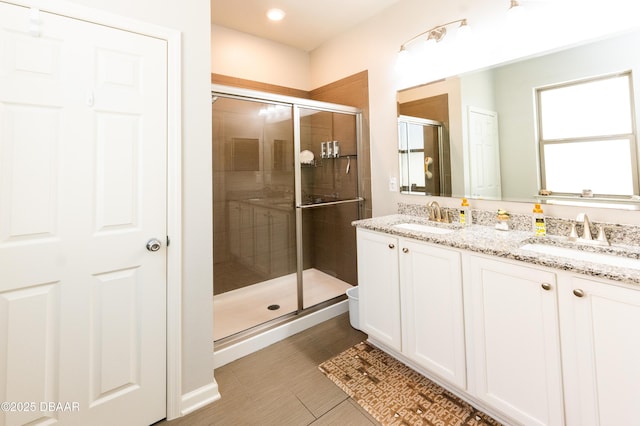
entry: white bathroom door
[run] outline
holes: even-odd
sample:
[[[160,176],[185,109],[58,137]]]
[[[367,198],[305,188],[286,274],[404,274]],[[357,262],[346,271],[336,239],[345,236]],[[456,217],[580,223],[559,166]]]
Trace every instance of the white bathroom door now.
[[[165,41],[57,15],[34,11],[0,1],[0,401],[5,403],[0,411],[0,425],[40,424],[85,425],[147,425],[166,417],[166,228],[167,62]],[[158,251],[147,250],[147,241],[156,237],[161,244]]]
[[[468,111],[470,164],[470,193],[473,198],[496,199],[501,199],[501,184],[498,121],[497,113],[492,111],[470,106]]]

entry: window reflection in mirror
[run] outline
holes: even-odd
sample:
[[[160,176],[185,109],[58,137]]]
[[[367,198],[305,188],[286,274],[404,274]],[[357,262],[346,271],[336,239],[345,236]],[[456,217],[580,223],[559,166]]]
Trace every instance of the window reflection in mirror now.
[[[636,145],[634,134],[631,73],[627,72],[537,89],[539,140],[542,187],[555,194],[572,195],[576,196],[586,194],[597,197],[629,197],[638,193],[637,169],[635,165]],[[571,162],[571,172],[567,172],[567,162]]]

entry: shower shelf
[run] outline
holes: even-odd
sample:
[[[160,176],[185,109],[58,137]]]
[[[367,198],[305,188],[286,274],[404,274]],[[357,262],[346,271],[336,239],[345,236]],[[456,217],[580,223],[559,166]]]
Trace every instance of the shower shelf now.
[[[341,155],[338,157],[332,157],[322,159],[324,160],[328,160],[345,159],[349,158],[356,159],[357,159],[357,155],[355,154],[348,154],[346,155]]]
[[[335,157],[325,158],[318,160],[313,160],[313,162],[307,163],[300,163],[302,169],[303,168],[313,168],[322,167],[323,162],[326,161],[336,160],[340,160],[344,159],[347,160],[349,159],[353,161],[357,161],[357,155],[342,155],[338,157]]]

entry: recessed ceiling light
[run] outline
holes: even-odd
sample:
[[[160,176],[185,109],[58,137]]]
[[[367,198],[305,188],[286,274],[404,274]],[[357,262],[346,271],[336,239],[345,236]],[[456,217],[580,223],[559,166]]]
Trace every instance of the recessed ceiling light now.
[[[267,11],[267,16],[270,20],[275,21],[279,21],[283,19],[286,14],[283,10],[275,8],[274,8]]]

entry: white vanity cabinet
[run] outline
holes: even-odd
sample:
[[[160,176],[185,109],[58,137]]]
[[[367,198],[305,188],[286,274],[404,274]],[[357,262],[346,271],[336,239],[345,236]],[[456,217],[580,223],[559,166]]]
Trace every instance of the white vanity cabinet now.
[[[461,260],[461,253],[456,250],[442,248],[406,239],[400,239],[400,291],[402,322],[402,353],[413,362],[462,389],[466,387],[465,347]]]
[[[357,228],[357,251],[359,295],[359,322],[361,330],[390,349],[401,351],[400,294],[398,266],[398,249],[399,239],[391,235]]]
[[[563,361],[567,424],[586,426],[630,425],[639,423],[637,408],[640,401],[640,290],[620,286],[614,283],[566,273],[563,277],[559,293],[563,348]]]
[[[460,251],[441,248],[409,239],[395,237],[391,235],[358,229],[358,259],[360,326],[373,340],[397,351],[416,365],[463,389],[466,382],[461,262]]]
[[[640,397],[640,290],[637,286],[550,268],[358,228],[358,264],[360,325],[372,342],[426,375],[442,379],[442,384],[507,424],[520,424],[528,426],[557,425],[603,426],[640,424],[636,410]]]
[[[557,294],[556,274],[549,271],[521,265],[514,262],[501,261],[481,256],[470,255],[464,289],[468,293],[467,318],[469,381],[470,392],[477,398],[525,425],[564,425],[561,362]]]

